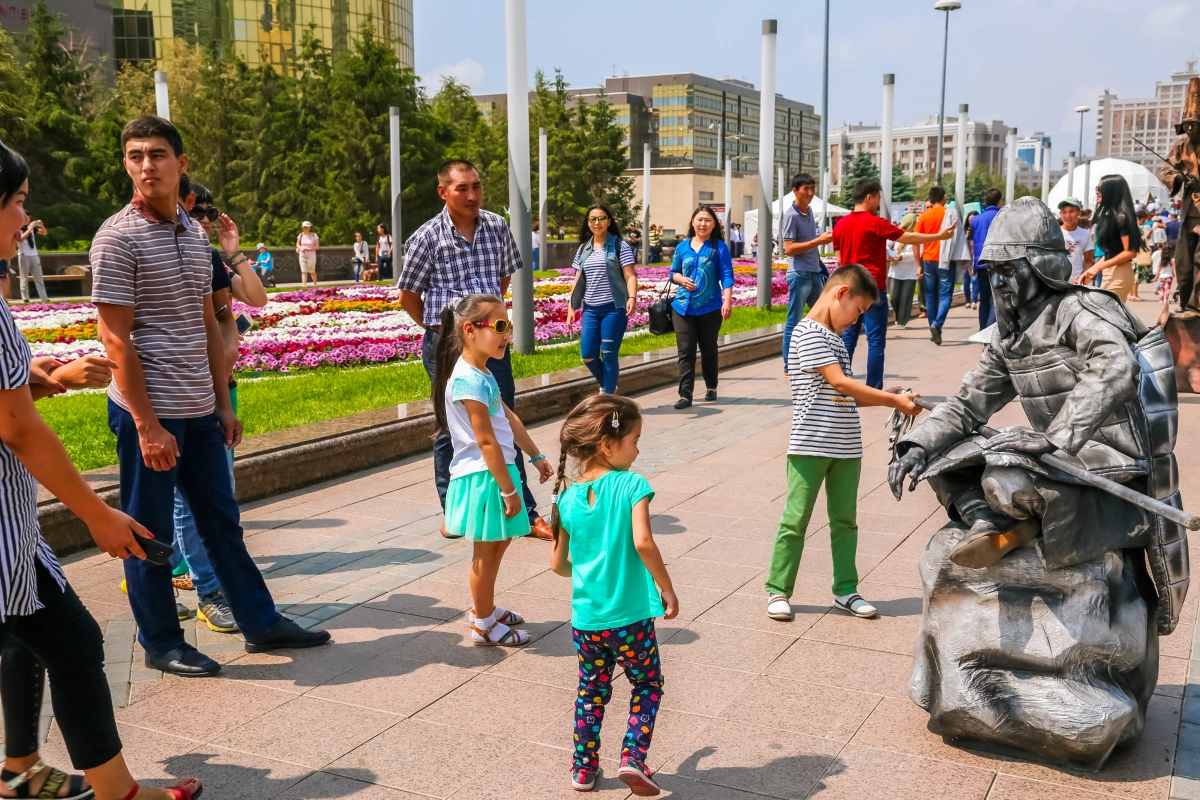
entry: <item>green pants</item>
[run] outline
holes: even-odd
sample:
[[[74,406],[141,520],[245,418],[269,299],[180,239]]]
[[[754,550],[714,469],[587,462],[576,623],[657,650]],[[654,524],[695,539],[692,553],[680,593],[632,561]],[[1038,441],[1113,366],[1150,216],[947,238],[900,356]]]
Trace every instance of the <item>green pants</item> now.
[[[766,588],[769,593],[792,597],[804,548],[806,533],[822,482],[826,487],[833,567],[832,591],[837,597],[857,592],[858,576],[855,562],[858,532],[856,517],[857,497],[862,459],[842,459],[813,456],[789,455],[787,459],[788,491],[786,504],[777,533]]]

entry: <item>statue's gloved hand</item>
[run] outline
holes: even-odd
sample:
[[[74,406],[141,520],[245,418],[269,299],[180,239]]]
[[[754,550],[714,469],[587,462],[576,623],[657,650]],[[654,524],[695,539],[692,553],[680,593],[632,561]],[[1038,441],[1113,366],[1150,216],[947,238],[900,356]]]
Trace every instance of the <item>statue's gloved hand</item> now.
[[[921,474],[923,473],[926,466],[926,454],[922,447],[911,447],[903,456],[889,464],[888,481],[894,495],[898,501],[902,499],[905,477],[910,477],[909,492],[913,491]]]
[[[1043,433],[1025,428],[1003,431],[983,443],[983,449],[995,451],[1008,451],[1022,453],[1034,456],[1051,452],[1058,448],[1049,441]]]

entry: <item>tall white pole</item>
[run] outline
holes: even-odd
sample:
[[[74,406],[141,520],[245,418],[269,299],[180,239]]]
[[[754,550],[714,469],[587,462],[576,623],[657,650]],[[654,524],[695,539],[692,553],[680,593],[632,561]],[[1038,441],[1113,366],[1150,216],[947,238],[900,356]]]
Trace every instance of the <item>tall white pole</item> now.
[[[882,188],[882,203],[879,215],[890,220],[893,185],[893,140],[895,76],[891,73],[883,75],[882,133],[880,163],[880,181]]]
[[[769,309],[771,305],[772,273],[773,266],[772,191],[775,120],[776,52],[778,23],[773,18],[762,22],[762,68],[759,127],[760,131],[759,156],[760,205],[758,231],[757,282],[757,304],[759,308]]]
[[[547,221],[548,163],[548,140],[546,128],[539,128],[539,207],[538,211],[539,233],[539,249],[542,269],[548,269],[547,234]]]
[[[643,264],[649,264],[649,242],[650,208],[651,154],[650,143],[646,142],[643,147],[643,203],[641,247],[641,260]]]
[[[819,183],[823,209],[821,231],[827,230],[828,216],[828,204],[830,187],[829,178],[828,121],[829,30],[830,0],[825,0],[822,87],[822,105],[820,129],[820,170]]]
[[[167,81],[167,73],[164,71],[155,71],[154,75],[156,106],[156,112],[158,116],[169,121],[170,117],[169,92]]]
[[[966,144],[968,127],[968,104],[960,104],[959,111],[957,138],[955,150],[955,201],[960,220],[965,224],[965,214],[964,210],[967,154]]]
[[[1068,156],[1067,175],[1067,196],[1074,197],[1074,176],[1076,164],[1076,155],[1075,151],[1070,151]]]
[[[942,186],[943,172],[943,159],[945,116],[945,93],[947,70],[949,9],[945,12],[945,21],[942,76],[941,87],[941,100],[939,110],[939,120],[937,146],[936,185]]]
[[[774,196],[780,200],[780,223],[784,206],[782,199],[786,193],[784,190],[785,186],[785,181],[784,166],[781,165],[777,166],[778,185]],[[782,256],[782,238],[774,242],[776,254]]]
[[[1041,198],[1043,202],[1048,204],[1048,197],[1050,189],[1050,172],[1051,146],[1050,142],[1043,142],[1041,161],[1042,161],[1042,185]]]
[[[515,238],[524,268],[514,273],[511,284],[514,325],[514,344],[516,352],[526,354],[534,352],[534,317],[531,227],[531,202],[526,34],[526,0],[505,0],[507,64],[508,162],[510,217],[510,228]]]
[[[725,159],[724,189],[725,205],[725,211],[723,215],[723,227],[725,240],[728,246],[730,239],[730,235],[729,231],[731,216],[732,194],[732,159]]]
[[[400,113],[399,107],[391,107],[389,113],[390,155],[391,165],[391,199],[392,211],[391,230],[394,256],[393,260],[394,274],[398,279],[403,262],[402,246],[397,247],[402,241],[402,220],[401,197],[402,182],[401,165]]]
[[[1006,188],[1005,203],[1010,204],[1015,200],[1016,170],[1017,128],[1009,128],[1008,137]]]
[[[1080,157],[1083,162],[1084,168],[1083,184],[1081,188],[1081,198],[1084,209],[1091,208],[1094,201],[1094,187],[1092,187],[1090,180],[1090,158],[1082,155]]]

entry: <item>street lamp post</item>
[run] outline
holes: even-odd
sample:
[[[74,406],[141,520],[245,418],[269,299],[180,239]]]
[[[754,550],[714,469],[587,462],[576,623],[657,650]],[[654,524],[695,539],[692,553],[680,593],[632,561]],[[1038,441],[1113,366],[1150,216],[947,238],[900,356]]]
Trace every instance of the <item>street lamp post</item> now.
[[[762,21],[762,70],[759,121],[759,193],[760,199],[757,268],[757,306],[768,311],[771,307],[773,256],[772,204],[774,200],[772,188],[774,167],[775,96],[776,74],[777,20],[766,19]]]
[[[820,189],[823,209],[821,225],[821,231],[827,230],[828,214],[829,180],[828,145],[828,84],[829,62],[829,28],[830,0],[825,0],[823,65],[822,82],[822,105],[820,135]]]
[[[505,0],[507,102],[508,108],[508,161],[510,225],[524,267],[514,274],[511,284],[514,328],[514,351],[523,354],[531,354],[535,348],[534,329],[535,323],[532,266],[530,159],[525,0]]]
[[[935,10],[945,11],[945,20],[942,77],[937,152],[936,181],[937,185],[942,184],[943,172],[943,161],[945,106],[945,96],[947,69],[948,43],[948,28],[950,12],[961,8],[960,0],[939,0],[934,5]]]
[[[1082,105],[1075,108],[1075,112],[1080,115],[1080,129],[1078,154],[1081,160],[1084,154],[1082,144],[1083,140],[1084,118],[1084,114],[1090,110],[1089,106]]]

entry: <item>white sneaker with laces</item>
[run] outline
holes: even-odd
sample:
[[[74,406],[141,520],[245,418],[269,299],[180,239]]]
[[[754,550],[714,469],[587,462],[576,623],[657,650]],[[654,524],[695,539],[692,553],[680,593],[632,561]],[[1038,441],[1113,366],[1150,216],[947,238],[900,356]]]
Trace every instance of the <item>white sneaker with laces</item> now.
[[[790,603],[790,599],[781,595],[770,595],[768,599],[767,612],[769,618],[781,621],[792,621],[795,617]]]
[[[834,601],[835,606],[856,616],[862,618],[870,618],[876,616],[878,612],[876,608],[865,600],[857,593],[841,596],[835,596]]]

